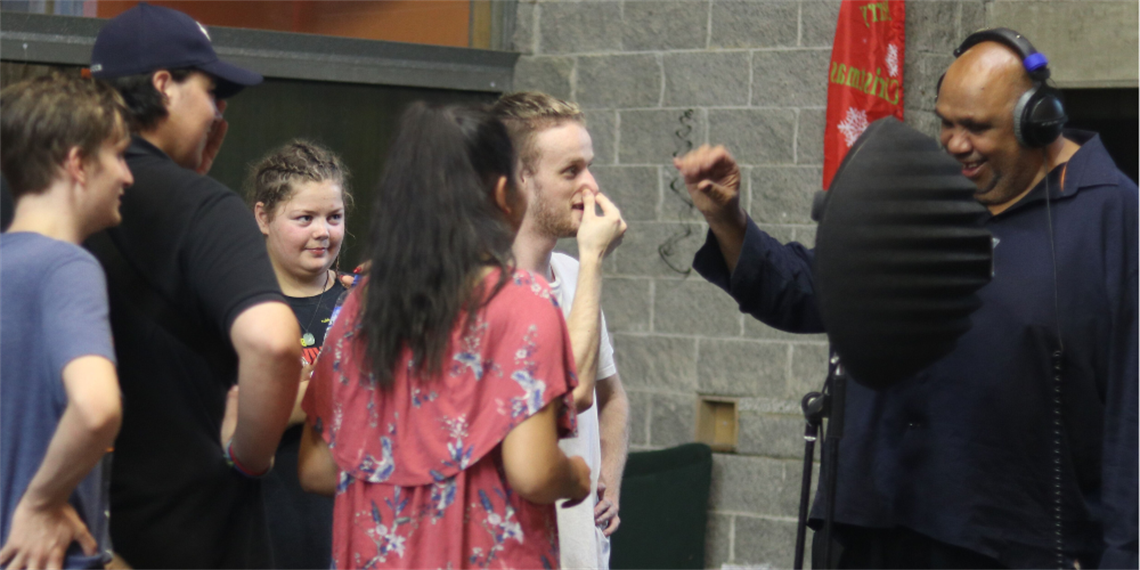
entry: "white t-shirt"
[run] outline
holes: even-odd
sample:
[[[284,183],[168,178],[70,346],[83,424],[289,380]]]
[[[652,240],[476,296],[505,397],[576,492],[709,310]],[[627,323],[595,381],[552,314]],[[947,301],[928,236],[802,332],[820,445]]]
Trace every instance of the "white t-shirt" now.
[[[596,404],[577,416],[578,437],[561,439],[558,446],[569,456],[577,455],[583,457],[590,469],[591,475],[591,493],[589,498],[571,509],[562,508],[560,501],[556,507],[562,568],[576,569],[580,568],[609,570],[609,540],[595,525],[594,511],[597,500],[597,483],[601,465],[599,424]],[[566,254],[554,252],[550,264],[553,275],[550,286],[565,316],[569,316],[576,290],[579,262]],[[596,377],[599,381],[617,373],[613,358],[613,351],[603,314],[601,318],[599,349]]]

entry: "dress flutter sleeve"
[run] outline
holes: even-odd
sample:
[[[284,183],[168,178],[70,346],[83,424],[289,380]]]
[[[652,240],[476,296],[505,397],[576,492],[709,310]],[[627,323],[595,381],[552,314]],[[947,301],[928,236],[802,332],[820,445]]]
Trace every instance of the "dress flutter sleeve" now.
[[[529,272],[515,272],[510,286],[488,304],[487,317],[490,322],[497,323],[503,332],[489,348],[493,353],[490,360],[500,369],[490,379],[486,389],[495,395],[496,402],[505,402],[510,420],[503,423],[503,436],[516,425],[553,402],[558,401],[560,406],[559,420],[560,436],[576,435],[576,422],[572,392],[578,384],[574,359],[565,320],[545,281]]]

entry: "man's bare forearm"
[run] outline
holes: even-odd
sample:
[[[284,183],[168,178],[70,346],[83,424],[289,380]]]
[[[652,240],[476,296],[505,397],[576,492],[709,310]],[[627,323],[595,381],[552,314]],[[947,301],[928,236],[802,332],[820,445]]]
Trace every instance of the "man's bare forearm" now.
[[[580,251],[579,270],[575,295],[567,323],[572,348],[578,373],[578,386],[572,391],[578,413],[585,411],[593,404],[601,329],[601,311],[600,302],[602,283],[602,272],[601,267],[604,251],[594,252]]]
[[[69,401],[49,445],[43,460],[22,498],[33,508],[42,508],[66,502],[76,487],[90,472],[113,444],[121,422],[121,405],[116,372],[113,364],[105,358],[97,356],[85,356],[69,363],[64,369],[63,378]]]
[[[621,481],[628,454],[629,436],[629,401],[618,374],[613,375],[597,382],[597,398],[601,452],[600,478],[607,486],[606,497],[611,499],[615,504],[619,503]]]

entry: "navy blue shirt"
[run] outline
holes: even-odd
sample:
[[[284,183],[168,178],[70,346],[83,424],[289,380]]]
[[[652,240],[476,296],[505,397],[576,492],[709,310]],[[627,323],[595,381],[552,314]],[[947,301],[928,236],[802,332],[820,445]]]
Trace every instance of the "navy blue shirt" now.
[[[1053,566],[1054,514],[1054,388],[1051,355],[1063,343],[1061,474],[1063,533],[1066,554],[1086,567],[1137,567],[1137,254],[1137,186],[1116,168],[1096,134],[1067,130],[1066,137],[1082,146],[1067,164],[1059,166],[1019,202],[986,222],[996,239],[993,281],[978,292],[983,304],[953,352],[914,377],[880,392],[855,384],[848,384],[846,432],[840,446],[836,517],[839,523],[880,528],[903,526],[941,541],[993,557],[1012,567]],[[730,276],[712,232],[692,264],[700,274],[729,293],[745,312],[778,329],[802,333],[823,332],[812,283],[812,251],[796,243],[782,245],[749,222],[737,268]],[[1045,187],[1049,186],[1056,257],[1056,282],[1050,246]],[[812,512],[816,519],[824,512],[820,494]]]

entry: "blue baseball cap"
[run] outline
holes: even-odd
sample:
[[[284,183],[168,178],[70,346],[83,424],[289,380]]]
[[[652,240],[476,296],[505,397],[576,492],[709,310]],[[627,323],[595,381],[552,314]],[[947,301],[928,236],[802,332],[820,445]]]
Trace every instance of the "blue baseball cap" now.
[[[241,91],[244,87],[256,85],[264,81],[261,75],[220,60],[212,46],[206,27],[183,13],[172,9],[141,3],[107,22],[98,34],[92,51],[91,74],[94,78],[107,79],[152,72],[161,69],[195,68],[212,76],[217,80],[216,93],[217,98],[227,98]]]

